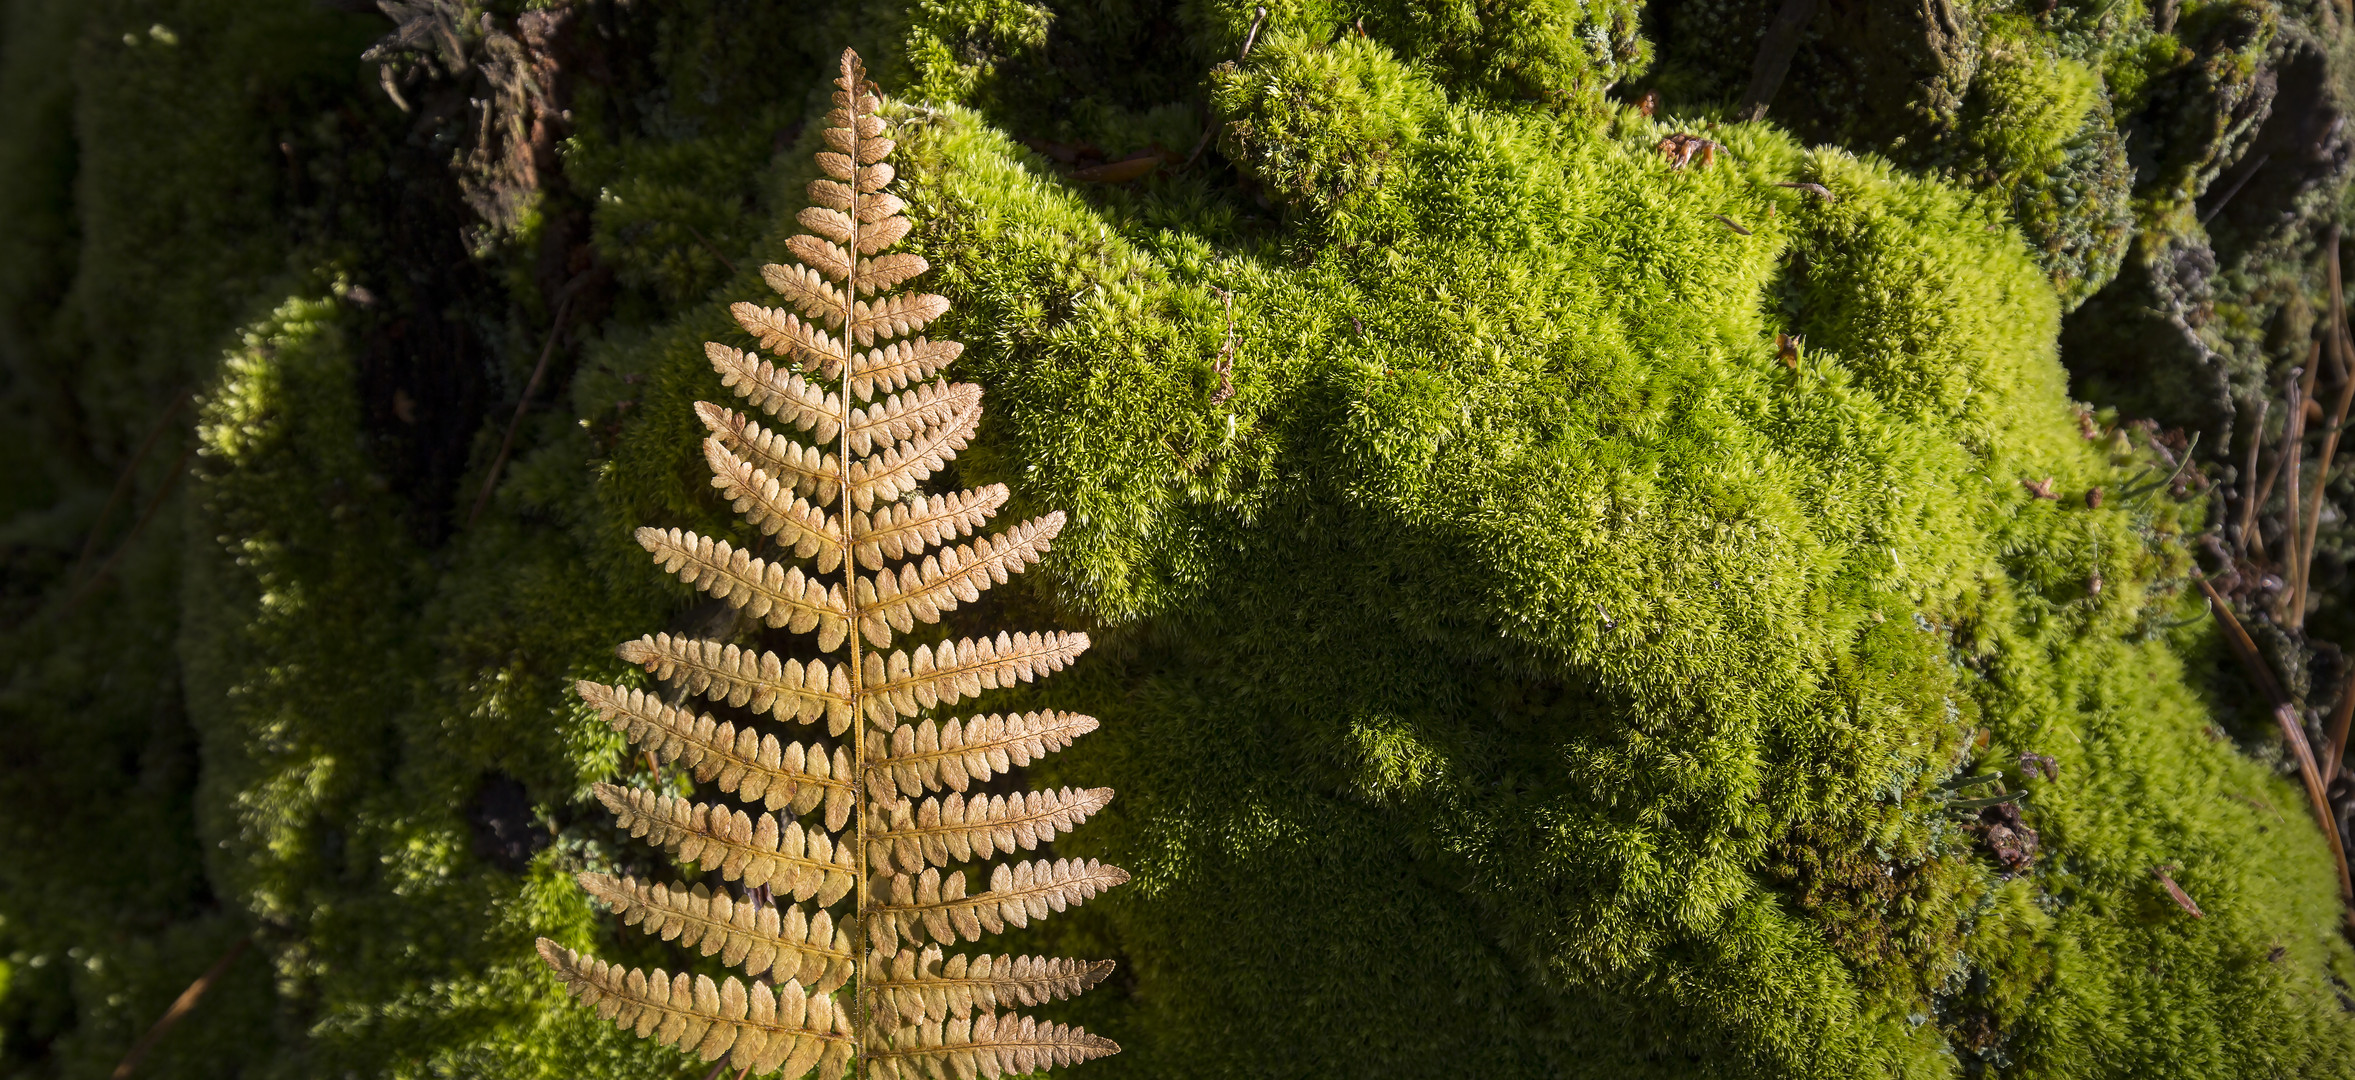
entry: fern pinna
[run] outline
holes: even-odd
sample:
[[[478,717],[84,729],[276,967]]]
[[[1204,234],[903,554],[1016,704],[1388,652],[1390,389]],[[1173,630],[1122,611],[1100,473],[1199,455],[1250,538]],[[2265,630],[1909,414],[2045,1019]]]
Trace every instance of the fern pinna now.
[[[625,969],[540,939],[539,952],[575,994],[617,1025],[751,1073],[840,1077],[856,1060],[873,1077],[1019,1074],[1118,1052],[1112,1041],[1005,1010],[1077,994],[1102,980],[1112,964],[1055,958],[944,954],[944,950],[1077,904],[1128,876],[1093,860],[1000,861],[977,892],[956,865],[1035,848],[1106,804],[1109,788],[986,795],[972,786],[1062,747],[1096,726],[1093,718],[1051,711],[933,720],[925,714],[1064,667],[1089,645],[1084,633],[1007,633],[892,650],[893,641],[1036,562],[1065,520],[1059,511],[992,535],[975,535],[1009,497],[1004,485],[928,497],[916,488],[966,444],[980,417],[980,388],[932,378],[963,351],[959,343],[912,336],[948,309],[944,297],[891,291],[929,268],[920,255],[884,252],[907,233],[876,93],[855,53],[845,50],[804,226],[788,247],[801,266],[766,266],[763,274],[792,310],[735,304],[739,324],[797,371],[715,343],[706,352],[728,388],[815,443],[811,446],[733,410],[698,402],[714,484],[747,521],[807,565],[788,566],[691,532],[642,528],[637,537],[664,568],[767,625],[815,637],[818,653],[847,659],[798,661],[728,643],[655,634],[622,645],[619,654],[675,688],[674,698],[584,681],[577,692],[635,745],[752,805],[756,813],[608,783],[595,791],[628,830],[739,886],[737,894],[583,873],[580,883],[627,922],[740,968],[751,981]],[[694,693],[796,725],[824,724],[829,741],[788,741],[675,704]]]

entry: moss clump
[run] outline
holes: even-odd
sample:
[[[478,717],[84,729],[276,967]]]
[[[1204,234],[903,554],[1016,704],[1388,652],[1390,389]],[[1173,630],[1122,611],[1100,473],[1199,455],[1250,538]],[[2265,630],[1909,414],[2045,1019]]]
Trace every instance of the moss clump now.
[[[308,275],[208,373],[185,556],[160,560],[142,595],[186,598],[137,619],[177,650],[205,760],[200,831],[178,847],[233,913],[174,947],[200,962],[237,923],[258,927],[283,1010],[255,973],[243,1024],[287,1075],[701,1075],[595,1023],[532,970],[533,934],[672,969],[698,962],[615,926],[565,881],[571,870],[653,871],[583,795],[587,781],[641,768],[562,692],[574,677],[625,677],[607,644],[651,626],[721,633],[627,541],[648,521],[731,535],[697,460],[689,401],[721,395],[699,343],[744,342],[724,313],[782,246],[825,54],[850,37],[912,98],[899,107],[919,236],[992,411],[953,482],[1009,482],[1022,511],[1063,508],[1072,523],[1034,584],[991,594],[1100,641],[1047,703],[1097,712],[1105,726],[1033,779],[1112,784],[1123,797],[1064,853],[1115,857],[1138,882],[1037,933],[1124,962],[1121,979],[1071,1009],[1129,1051],[1092,1069],[1157,1076],[1923,1076],[2334,1075],[2355,1039],[2333,990],[2354,976],[2327,857],[2294,789],[2209,724],[2235,725],[2180,542],[2206,508],[2120,487],[2140,463],[2081,439],[2054,343],[2076,271],[2111,250],[2117,149],[2096,130],[2165,97],[2158,65],[2131,95],[2090,86],[2139,48],[2075,3],[2044,21],[1981,20],[1945,57],[1987,81],[1945,79],[1938,163],[1804,146],[1775,125],[1711,124],[1689,100],[1648,119],[1608,101],[1645,62],[1631,7],[1537,5],[1485,22],[1435,5],[1274,7],[1241,57],[1256,5],[860,4],[757,12],[687,3],[590,24],[604,81],[579,84],[558,190],[475,258],[486,292],[448,315],[482,342],[475,376],[509,396],[450,450],[467,475],[438,489],[400,479],[400,415],[379,365],[404,300]],[[555,309],[544,266],[590,281],[550,371],[556,406],[531,408],[483,519],[453,532],[415,526],[480,485]],[[1209,130],[1204,156],[1130,186],[1078,185],[1030,144],[1185,150]],[[2040,844],[2018,860],[1952,781],[1994,772]],[[0,1016],[35,1031],[54,978],[12,960]],[[399,142],[413,122],[372,98],[337,138]],[[1655,146],[1677,130],[1726,144],[1715,165],[1670,170]],[[144,1012],[89,1008],[83,1057],[101,1058]],[[366,230],[298,249],[306,263],[368,267]],[[2164,864],[2208,915],[2177,910],[2151,873]],[[1945,170],[1970,154],[2016,190]],[[1725,48],[1711,77],[1738,79],[1750,52]],[[2188,12],[2178,33],[2204,50],[2218,39]],[[91,668],[59,660],[54,686],[89,683]]]

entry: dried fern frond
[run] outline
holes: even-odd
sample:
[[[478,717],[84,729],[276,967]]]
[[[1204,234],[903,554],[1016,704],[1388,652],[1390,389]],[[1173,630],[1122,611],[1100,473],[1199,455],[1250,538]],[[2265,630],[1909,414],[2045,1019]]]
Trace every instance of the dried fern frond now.
[[[1075,1064],[1119,1052],[1115,1043],[1071,1026],[1040,1023],[1029,1017],[1009,1014],[983,1013],[972,1018],[921,1022],[898,1029],[891,1037],[891,1048],[873,1056],[879,1077],[995,1077],[1026,1074],[1045,1068]]]
[[[830,589],[802,573],[801,569],[752,557],[748,552],[732,548],[727,542],[676,529],[658,530],[649,527],[638,529],[637,540],[669,571],[718,599],[729,600],[746,615],[801,634],[817,630],[821,651],[833,652],[848,630],[848,610],[839,582]]]
[[[1003,484],[991,484],[977,490],[953,492],[935,496],[913,495],[905,502],[876,508],[871,516],[859,511],[852,518],[860,539],[856,553],[860,567],[873,571],[882,569],[885,560],[916,554],[953,538],[969,535],[983,526],[1010,496]]]
[[[835,747],[830,757],[824,748],[786,741],[667,704],[647,693],[584,681],[576,684],[576,693],[629,741],[665,762],[677,762],[691,769],[697,781],[711,782],[749,802],[760,800],[769,811],[789,807],[793,814],[806,814],[824,803],[829,830],[838,830],[850,812],[853,768],[847,747]]]
[[[1041,842],[1072,829],[1111,800],[1112,792],[1107,788],[1076,791],[1068,787],[1058,792],[1044,791],[966,798],[956,793],[915,804],[899,799],[890,804],[883,833],[901,870],[915,872],[927,867],[987,859],[998,853],[1033,850]]]
[[[657,633],[624,644],[616,651],[622,660],[640,665],[656,677],[685,691],[807,725],[824,716],[831,734],[839,735],[847,726],[854,697],[849,667],[812,660],[805,666],[768,652],[757,653],[734,645]]]
[[[691,1050],[707,1062],[726,1057],[730,1064],[764,1074],[781,1071],[795,1077],[815,1066],[822,1080],[834,1080],[844,1074],[856,1051],[855,1039],[843,1013],[826,994],[809,995],[793,980],[774,988],[730,978],[715,984],[709,977],[625,969],[566,949],[543,937],[537,941],[538,953],[583,1004],[596,1007],[600,1017],[665,1045]]]
[[[897,938],[919,946],[928,940],[945,945],[976,941],[985,933],[1001,933],[1008,924],[1021,928],[1129,880],[1125,871],[1090,860],[1057,859],[1051,862],[1039,860],[993,866],[989,890],[968,895],[963,870],[944,875],[929,867],[919,874],[893,873],[886,876],[892,900],[876,907],[869,923],[869,939],[878,950],[894,948]]]
[[[842,470],[836,457],[781,436],[737,412],[700,401],[695,407],[699,417],[724,447],[782,483],[789,483],[797,494],[812,497],[818,506],[830,506],[841,487]]]
[[[724,962],[754,977],[767,973],[794,980],[818,993],[828,993],[848,982],[854,973],[856,956],[848,930],[836,925],[827,911],[805,914],[799,906],[764,904],[734,899],[698,884],[689,889],[585,872],[577,877],[584,890],[621,916],[625,925],[642,926],[646,932],[700,950],[703,956],[719,954]]]
[[[879,648],[890,645],[891,631],[907,632],[916,623],[937,623],[941,614],[978,599],[981,591],[994,584],[1002,584],[1042,557],[1063,525],[1063,515],[1059,512],[1018,525],[994,537],[981,537],[971,544],[941,550],[918,565],[904,565],[896,577],[888,571],[857,580],[858,599],[863,611],[859,626],[869,643]]]
[[[837,846],[825,830],[804,828],[797,820],[780,823],[775,815],[765,813],[758,816],[642,789],[599,783],[591,790],[615,815],[619,826],[672,853],[679,861],[718,870],[726,880],[741,880],[746,888],[769,886],[805,901],[815,897],[821,906],[831,905],[855,887],[853,852],[849,845]]]
[[[1066,746],[1099,725],[1093,717],[1050,710],[1019,715],[993,715],[951,720],[937,726],[930,720],[895,728],[884,751],[875,756],[880,768],[870,769],[869,776],[878,782],[887,774],[903,795],[912,796],[945,789],[963,793],[971,784],[1028,764]]]
[[[903,949],[890,960],[887,973],[875,980],[885,1023],[898,1024],[966,1017],[976,1009],[990,1010],[1017,1005],[1032,1006],[1079,995],[1103,980],[1114,968],[1110,961],[1085,962],[1066,958],[944,955],[938,947],[928,946],[921,951]]]
[[[730,450],[720,439],[712,438],[705,441],[706,458],[714,473],[713,486],[721,490],[738,514],[791,549],[796,558],[814,559],[816,572],[830,573],[840,564],[846,545],[841,532],[841,519],[831,516],[797,495],[790,484],[779,482]]]
[[[886,251],[912,231],[905,202],[884,190],[895,179],[878,96],[846,50],[801,234],[785,244],[800,265],[762,269],[784,306],[733,304],[735,319],[775,360],[712,342],[705,353],[723,386],[783,428],[708,401],[695,405],[714,488],[750,526],[778,541],[766,558],[724,538],[648,526],[636,538],[663,569],[749,617],[844,659],[798,659],[732,642],[655,633],[621,644],[616,653],[670,687],[665,695],[583,680],[575,692],[627,740],[751,807],[748,811],[606,782],[591,789],[628,832],[744,888],[745,893],[583,873],[580,886],[631,926],[781,986],[622,969],[542,940],[539,953],[582,1001],[636,1034],[753,1072],[837,1078],[863,1058],[868,1076],[992,1077],[1103,1057],[1119,1047],[1087,1032],[998,1011],[1073,996],[1103,981],[1111,962],[942,953],[939,948],[1062,911],[1128,879],[1124,871],[1092,860],[1046,859],[991,865],[988,890],[967,894],[965,864],[1040,847],[1104,807],[1113,793],[1103,788],[981,795],[969,785],[1020,768],[1096,727],[1094,718],[1050,711],[939,720],[927,712],[1061,670],[1090,646],[1085,633],[1006,631],[885,652],[895,636],[937,621],[1042,559],[1066,521],[1059,511],[989,534],[982,531],[1011,496],[1004,484],[931,495],[918,490],[973,438],[983,411],[979,387],[934,379],[964,347],[916,336],[950,311],[945,297],[892,291],[929,267],[919,255]],[[762,719],[824,727],[830,741],[792,741],[758,729]],[[721,719],[679,704],[689,694],[750,711],[752,719]]]
[[[1062,669],[1089,646],[1087,634],[1065,632],[1010,634],[1002,631],[996,639],[970,639],[918,647],[912,652],[895,651],[887,657],[873,653],[865,655],[862,704],[871,723],[887,730],[896,725],[896,716],[917,717],[925,710],[977,696],[986,690],[1009,687]]]

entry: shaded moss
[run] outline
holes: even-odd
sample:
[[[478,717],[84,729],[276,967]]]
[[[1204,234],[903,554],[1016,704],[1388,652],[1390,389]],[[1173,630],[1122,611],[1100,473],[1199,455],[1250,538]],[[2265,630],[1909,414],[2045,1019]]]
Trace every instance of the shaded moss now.
[[[162,802],[158,881],[205,879],[226,910],[161,941],[133,995],[86,974],[76,1020],[50,1013],[62,964],[10,960],[0,1023],[80,1040],[37,1060],[100,1062],[235,929],[254,927],[267,954],[164,1071],[530,1076],[701,1073],[562,1002],[525,947],[539,933],[634,963],[695,964],[597,913],[566,880],[573,869],[656,870],[583,796],[588,781],[641,768],[564,690],[573,677],[623,678],[613,641],[697,622],[697,597],[646,566],[631,527],[736,528],[706,484],[688,403],[721,396],[700,342],[748,344],[725,315],[791,230],[825,58],[852,39],[902,88],[906,186],[991,415],[953,480],[1012,484],[1019,512],[1063,508],[1073,521],[1048,565],[960,619],[1087,624],[1099,648],[1037,699],[1106,720],[1039,779],[1112,784],[1122,798],[1058,852],[1113,857],[1138,879],[1032,938],[1125,961],[1117,981],[1064,1010],[1128,1046],[1106,1075],[2334,1075],[2354,1039],[2333,990],[2354,975],[2320,838],[2273,765],[2205,732],[2239,722],[2185,580],[2204,505],[2119,490],[2147,461],[2082,439],[2054,344],[2064,311],[2116,265],[2127,112],[2206,107],[2259,74],[2232,8],[2183,13],[2205,88],[2137,5],[1975,13],[1885,105],[1923,127],[1838,129],[1907,165],[1709,116],[1698,90],[1650,120],[1608,102],[1647,62],[1632,7],[1530,4],[1496,20],[1444,5],[1274,5],[1245,56],[1256,4],[746,6],[715,2],[583,9],[588,59],[562,160],[569,185],[474,263],[482,291],[448,316],[480,340],[491,419],[457,432],[455,496],[396,482],[371,369],[390,315],[339,277],[234,278],[298,241],[259,231],[202,287],[227,297],[168,351],[207,387],[184,554],[134,566],[137,638],[86,612],[11,690],[11,716],[93,679],[114,639],[178,642],[178,664],[105,684],[82,710],[124,731],[142,703],[182,696],[202,742],[201,818]],[[610,275],[611,293],[579,309],[482,519],[442,540],[416,517],[481,485],[554,318],[545,263]],[[2007,873],[1945,781],[1988,771],[2020,790],[2042,847],[2033,869]],[[1209,131],[1203,156],[1132,186],[1075,185],[1021,140],[1184,151]],[[1667,39],[1662,85],[1739,87],[1748,46]],[[340,147],[411,132],[354,69]],[[1672,171],[1655,148],[1671,131],[1704,131],[1729,153]],[[368,244],[331,229],[297,261],[369,270]],[[27,281],[64,259],[56,229],[0,263]],[[53,567],[71,558],[75,530],[18,518]],[[217,329],[289,293],[220,360]],[[246,200],[189,233],[192,248],[262,211]],[[2150,874],[2163,863],[2209,914],[2189,919]],[[108,350],[98,383],[140,386],[133,358]],[[12,887],[0,941],[32,941]],[[174,68],[148,94],[217,79]],[[2028,752],[2054,757],[2057,780],[2022,773]],[[1214,363],[1232,335],[1231,398]]]

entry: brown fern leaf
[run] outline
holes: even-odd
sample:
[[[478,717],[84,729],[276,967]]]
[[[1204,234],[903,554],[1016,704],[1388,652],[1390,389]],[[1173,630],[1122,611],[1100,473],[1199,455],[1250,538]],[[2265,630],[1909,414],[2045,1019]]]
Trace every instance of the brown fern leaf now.
[[[617,1026],[666,1045],[691,1050],[708,1062],[727,1057],[729,1064],[764,1074],[780,1071],[792,1078],[816,1066],[820,1080],[836,1080],[843,1075],[857,1048],[847,1017],[826,994],[810,994],[792,980],[773,989],[729,978],[716,985],[709,977],[622,968],[539,938],[537,952],[577,998]]]
[[[855,972],[854,946],[847,930],[837,925],[825,910],[806,916],[799,907],[757,903],[712,892],[701,883],[688,888],[584,872],[576,876],[585,891],[616,912],[626,925],[639,926],[647,933],[711,955],[719,954],[723,962],[753,977],[771,972],[776,978],[793,980],[818,993],[829,993],[849,981]]]
[[[871,346],[878,340],[886,340],[913,334],[947,312],[949,305],[945,298],[934,294],[920,294],[912,296],[895,296],[870,302],[860,301],[855,304],[851,321],[851,338],[858,346]]]
[[[932,720],[898,726],[891,734],[886,751],[870,772],[871,798],[887,798],[874,787],[889,782],[911,798],[927,791],[966,791],[969,785],[1026,765],[1068,745],[1099,725],[1093,717],[1049,710],[1018,715],[992,715],[949,720],[937,727]]]
[[[964,870],[943,877],[940,866],[1041,849],[1107,804],[1109,788],[982,794],[969,786],[1040,758],[1095,727],[1093,718],[1053,712],[934,721],[924,712],[1058,671],[1089,647],[1086,634],[1009,632],[888,651],[893,636],[937,620],[1041,559],[1065,522],[1059,511],[992,535],[980,532],[1010,497],[1005,485],[929,495],[918,489],[968,444],[982,415],[981,389],[934,378],[964,346],[917,336],[950,310],[947,298],[894,291],[929,266],[920,255],[886,251],[913,230],[897,195],[880,99],[846,50],[801,233],[784,244],[800,265],[762,268],[781,305],[733,304],[735,320],[782,363],[712,342],[705,355],[725,388],[786,427],[773,430],[748,413],[698,401],[713,486],[750,526],[778,539],[777,552],[757,559],[735,539],[649,526],[636,535],[663,568],[743,613],[829,652],[847,648],[845,663],[795,659],[729,642],[651,633],[616,650],[670,687],[663,695],[587,681],[578,696],[658,763],[677,762],[749,808],[699,803],[667,792],[602,783],[591,789],[631,834],[742,886],[741,893],[584,873],[580,885],[627,923],[751,974],[786,980],[783,998],[761,985],[621,970],[543,942],[541,954],[578,996],[627,1028],[744,1069],[837,1077],[860,1055],[872,1076],[998,1076],[1115,1053],[1110,1041],[995,1011],[1074,995],[1103,980],[1109,962],[899,951],[900,943],[953,943],[1053,914],[1128,879],[1124,871],[1092,861],[1040,859],[990,867],[990,889],[967,896]],[[759,730],[761,715],[808,725],[825,718],[827,739],[793,743]],[[677,703],[687,693],[751,710],[756,719],[724,721]]]
[[[874,980],[883,1024],[904,1024],[965,1017],[977,1009],[989,1010],[1016,1005],[1031,1006],[1073,997],[1100,983],[1114,968],[1113,962],[1030,956],[944,956],[937,946],[926,946],[921,952],[904,949],[889,959],[887,976]]]
[[[893,253],[860,260],[854,280],[859,295],[871,295],[888,290],[929,270],[929,264],[922,256],[910,253]]]
[[[853,454],[867,454],[876,443],[888,446],[907,440],[968,410],[978,411],[982,392],[979,386],[936,381],[918,386],[903,394],[895,394],[871,408],[853,410],[850,428],[850,444]]]
[[[793,490],[734,453],[717,437],[705,439],[706,458],[714,473],[713,483],[749,523],[780,539],[799,558],[815,558],[817,573],[830,573],[841,563],[844,546],[838,520],[794,494]]]
[[[916,622],[937,623],[941,614],[978,599],[980,592],[1007,580],[1041,558],[1064,523],[1059,511],[1019,524],[996,537],[981,537],[971,544],[943,549],[920,564],[904,565],[896,576],[888,571],[856,579],[856,593],[863,614],[859,626],[869,643],[881,648],[890,645],[890,631],[908,632]]]
[[[1059,791],[1035,791],[995,796],[975,795],[970,801],[958,793],[913,804],[904,799],[891,802],[881,835],[902,871],[915,874],[926,867],[990,858],[997,853],[1032,850],[1040,843],[1070,830],[1109,802],[1114,792],[1109,788],[1076,790],[1067,787]]]
[[[741,880],[747,889],[770,885],[802,902],[815,897],[821,906],[830,905],[854,888],[856,870],[850,845],[836,845],[825,832],[763,814],[756,819],[745,813],[643,789],[598,783],[591,790],[616,816],[619,826],[671,852],[679,861],[718,870],[725,880]]]
[[[898,559],[979,530],[1010,497],[1004,484],[992,484],[978,490],[954,492],[936,496],[913,495],[905,502],[877,507],[873,513],[852,512],[852,533],[859,564],[872,572],[882,569],[884,559]]]
[[[1090,645],[1086,633],[1066,632],[1009,634],[1002,631],[997,638],[941,642],[938,646],[919,646],[914,652],[868,653],[863,660],[864,707],[871,722],[889,731],[898,716],[918,717],[922,710],[977,696],[985,690],[1007,687],[1062,669]]]
[[[737,302],[731,306],[731,312],[740,326],[757,340],[762,347],[778,355],[792,358],[805,368],[827,378],[833,378],[850,360],[850,350],[843,341],[813,324],[804,322],[794,313],[745,302]]]
[[[790,482],[797,494],[811,496],[820,507],[831,504],[839,489],[842,470],[836,457],[778,435],[741,414],[700,401],[696,406],[698,415],[725,447],[779,482]]]
[[[941,423],[875,456],[853,462],[848,471],[848,484],[853,505],[859,510],[870,510],[876,501],[890,501],[908,493],[962,450],[978,425],[980,411],[977,398],[972,404],[952,411]]]
[[[929,378],[962,355],[963,344],[953,341],[933,341],[920,337],[862,353],[854,360],[849,381],[853,395],[860,400],[871,400],[875,390],[896,391],[914,382]]]
[[[871,1053],[878,1077],[983,1077],[1019,1076],[1052,1067],[1068,1066],[1119,1052],[1118,1044],[1072,1026],[1039,1022],[1030,1017],[1010,1014],[981,1013],[970,1018],[921,1022],[901,1028],[892,1035],[889,1049]]]
[[[774,291],[790,300],[804,319],[823,320],[829,330],[839,330],[847,306],[840,290],[816,271],[805,266],[789,266],[770,264],[762,268],[763,279]]]
[[[745,614],[798,634],[817,630],[820,651],[833,652],[848,632],[848,612],[839,583],[830,590],[796,568],[752,557],[726,542],[675,529],[662,530],[642,526],[635,538],[665,569],[717,599],[730,600]]]
[[[823,748],[784,741],[664,703],[653,694],[585,681],[576,684],[576,693],[627,739],[667,763],[675,761],[691,769],[697,781],[711,782],[749,802],[760,801],[770,810],[789,808],[795,815],[807,813],[823,802],[828,831],[839,831],[852,809],[852,766],[847,748],[837,747],[830,758]]]
[[[823,443],[835,438],[843,410],[837,396],[810,383],[797,373],[784,371],[755,355],[714,343],[706,343],[706,356],[722,378],[722,383],[757,408],[791,424]]]
[[[928,939],[946,945],[979,940],[982,933],[1001,933],[1008,924],[1019,927],[1090,899],[1097,893],[1128,881],[1126,871],[1092,860],[1059,859],[1052,862],[1037,860],[993,866],[989,891],[967,895],[963,870],[944,876],[930,867],[918,874],[897,873],[885,875],[890,891],[890,902],[876,906],[868,927],[871,946],[879,950],[890,950],[900,938],[918,946]]]
[[[770,652],[757,653],[730,645],[657,633],[624,644],[616,650],[619,657],[686,691],[807,725],[825,716],[830,734],[839,734],[849,725],[851,688],[848,668],[812,660],[806,667]]]

